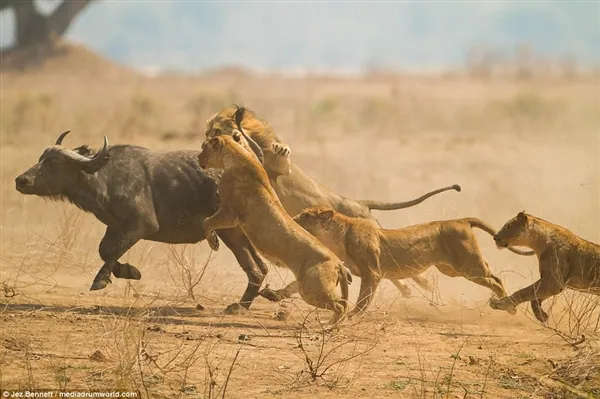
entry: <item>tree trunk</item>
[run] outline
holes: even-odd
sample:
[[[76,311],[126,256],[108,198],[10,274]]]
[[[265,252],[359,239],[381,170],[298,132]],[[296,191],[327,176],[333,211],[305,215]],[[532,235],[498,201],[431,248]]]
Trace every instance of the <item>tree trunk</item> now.
[[[3,0],[0,4],[0,9],[12,7],[15,14],[16,29],[15,34],[15,45],[11,48],[3,49],[2,52],[12,52],[31,45],[48,44],[65,33],[73,20],[92,0],[63,0],[61,4],[49,15],[45,16],[37,12],[33,0]]]

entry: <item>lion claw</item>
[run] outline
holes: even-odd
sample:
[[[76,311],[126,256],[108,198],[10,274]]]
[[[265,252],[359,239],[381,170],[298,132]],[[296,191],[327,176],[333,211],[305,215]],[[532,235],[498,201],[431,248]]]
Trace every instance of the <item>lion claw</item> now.
[[[289,147],[285,145],[278,143],[274,142],[272,145],[272,149],[276,154],[284,157],[288,157],[290,155],[291,151]]]

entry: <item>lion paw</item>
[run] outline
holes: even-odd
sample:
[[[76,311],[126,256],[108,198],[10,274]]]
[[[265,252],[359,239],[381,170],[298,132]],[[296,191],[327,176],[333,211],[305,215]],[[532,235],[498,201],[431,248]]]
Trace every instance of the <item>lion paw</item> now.
[[[245,313],[249,310],[239,303],[233,303],[223,310],[224,315],[225,314],[232,315],[240,315]]]
[[[259,295],[272,302],[280,302],[285,299],[290,297],[284,295],[279,292],[280,290],[275,291],[275,290],[270,289],[267,285],[264,289],[258,292]]]
[[[508,312],[509,314],[514,315],[517,313],[517,310],[508,297],[505,297],[500,299],[492,298],[490,299],[489,303],[491,308],[497,310],[504,310]]]
[[[207,241],[210,247],[213,251],[218,251],[220,246],[219,241],[217,234],[213,231],[207,237]]]
[[[274,142],[272,144],[272,151],[276,153],[278,155],[284,157],[289,157],[291,153],[291,149],[286,145],[280,143]]]

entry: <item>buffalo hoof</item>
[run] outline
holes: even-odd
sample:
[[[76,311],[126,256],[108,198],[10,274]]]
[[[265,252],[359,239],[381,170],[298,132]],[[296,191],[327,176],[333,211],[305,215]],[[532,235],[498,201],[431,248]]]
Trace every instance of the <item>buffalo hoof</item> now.
[[[117,264],[113,269],[112,274],[117,278],[137,280],[141,280],[141,272],[135,267],[127,263],[123,264]]]
[[[535,318],[539,321],[544,324],[546,324],[549,318],[548,314],[540,307],[537,308],[533,306],[532,307]]]
[[[363,311],[353,310],[349,312],[348,312],[346,317],[350,320],[364,316],[365,313]]]
[[[225,309],[224,309],[223,313],[230,315],[240,315],[245,313],[249,310],[243,306],[239,303],[234,303],[230,305]]]
[[[285,295],[280,292],[282,290],[274,290],[270,289],[267,285],[263,290],[259,291],[259,295],[272,302],[280,302],[285,299],[289,298],[290,297]]]
[[[97,277],[90,288],[90,291],[99,290],[104,289],[108,284],[112,282],[109,276],[103,276],[99,278]]]
[[[207,241],[208,243],[210,248],[214,251],[218,251],[220,246],[218,237],[216,233],[214,232],[213,232],[207,237]]]

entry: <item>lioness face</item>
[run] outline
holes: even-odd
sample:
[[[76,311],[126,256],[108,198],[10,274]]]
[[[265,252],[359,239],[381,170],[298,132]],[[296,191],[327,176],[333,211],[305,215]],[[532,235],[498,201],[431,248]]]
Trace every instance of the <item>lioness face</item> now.
[[[498,248],[505,248],[511,246],[515,246],[526,245],[529,241],[529,220],[527,216],[524,212],[520,212],[517,216],[506,222],[502,228],[493,237]]]
[[[214,168],[225,169],[224,159],[225,152],[229,152],[227,147],[232,144],[240,147],[254,157],[255,155],[248,143],[239,131],[235,130],[231,136],[216,136],[202,143],[202,151],[199,156],[199,163],[202,168]]]
[[[294,217],[294,220],[302,227],[312,235],[318,238],[327,232],[330,222],[334,214],[334,210],[329,208],[317,207],[306,209],[302,212]]]
[[[224,169],[221,153],[224,145],[223,138],[219,137],[214,137],[202,143],[202,150],[198,157],[198,161],[200,166],[204,169],[210,168]]]

